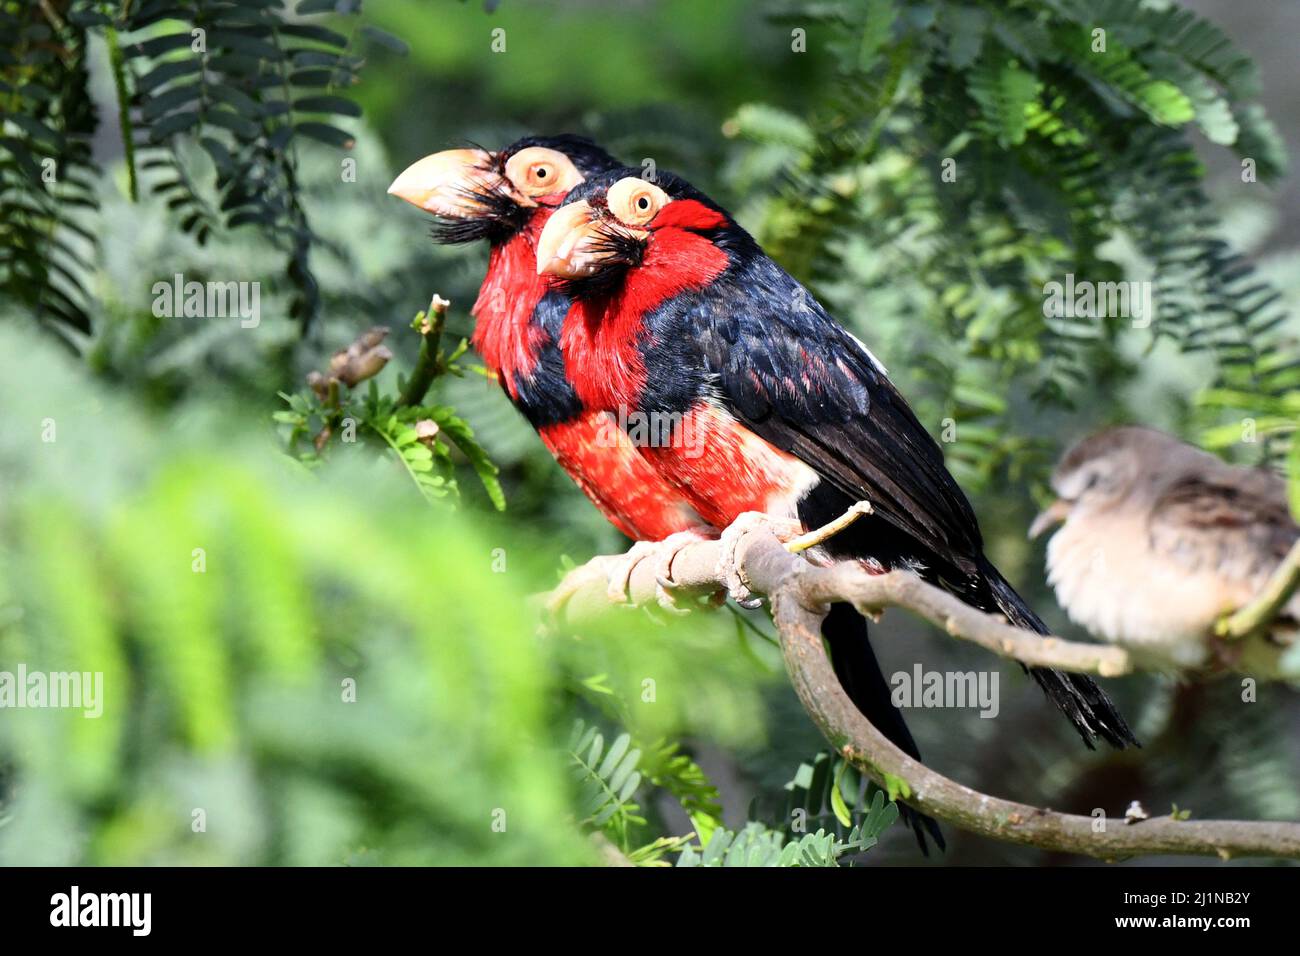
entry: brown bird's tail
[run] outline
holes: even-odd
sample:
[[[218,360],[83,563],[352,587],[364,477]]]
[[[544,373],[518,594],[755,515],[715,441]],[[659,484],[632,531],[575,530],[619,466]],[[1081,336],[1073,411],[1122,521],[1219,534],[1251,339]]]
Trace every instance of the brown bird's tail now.
[[[865,718],[889,740],[912,758],[921,761],[919,751],[899,711],[892,703],[889,686],[882,673],[868,639],[867,623],[849,603],[837,603],[832,605],[822,627],[822,633],[827,643],[835,673],[846,694]],[[928,857],[927,832],[942,852],[946,845],[941,830],[934,819],[899,801],[900,817],[906,826],[913,830],[922,853]]]
[[[1098,736],[1117,749],[1123,749],[1129,745],[1140,746],[1124,718],[1104,691],[1089,676],[1062,672],[1054,669],[1035,667],[1027,670],[1052,701],[1070,720],[1087,746],[1092,749]],[[1016,626],[1042,634],[1049,633],[1048,628],[991,563],[982,559],[981,566],[982,579],[996,607]]]

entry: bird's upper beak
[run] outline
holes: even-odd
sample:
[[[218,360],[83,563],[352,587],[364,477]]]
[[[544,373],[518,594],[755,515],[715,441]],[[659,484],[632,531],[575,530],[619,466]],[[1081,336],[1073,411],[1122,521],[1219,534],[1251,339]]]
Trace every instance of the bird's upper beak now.
[[[1035,539],[1049,529],[1067,520],[1073,507],[1073,503],[1063,499],[1057,499],[1045,509],[1038,514],[1030,526],[1028,533],[1029,540]]]
[[[506,193],[518,201],[523,198],[516,195],[502,175],[496,171],[495,157],[492,153],[478,149],[452,149],[426,156],[405,169],[390,185],[388,192],[422,209],[440,216],[459,219],[483,216],[489,212],[489,207],[477,197],[497,193]]]
[[[617,252],[610,239],[621,234],[630,240],[643,240],[649,233],[600,220],[591,206],[585,201],[578,201],[560,207],[550,217],[539,238],[537,248],[537,274],[568,278],[592,276],[602,265],[616,258]]]

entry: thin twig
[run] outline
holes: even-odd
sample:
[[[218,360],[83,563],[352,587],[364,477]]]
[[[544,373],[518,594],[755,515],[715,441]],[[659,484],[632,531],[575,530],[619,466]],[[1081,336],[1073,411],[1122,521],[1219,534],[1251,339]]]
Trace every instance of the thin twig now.
[[[785,543],[786,549],[792,553],[800,553],[823,542],[858,520],[862,516],[872,513],[872,507],[868,501],[859,501],[853,505],[842,515],[823,526]]]
[[[40,0],[39,5],[49,23],[54,27],[56,31],[61,31],[65,28],[66,24],[64,20],[56,10],[50,0]]]
[[[1217,636],[1229,639],[1240,639],[1249,637],[1267,628],[1289,602],[1300,583],[1300,540],[1297,540],[1281,563],[1274,571],[1260,595],[1242,608],[1220,620],[1216,628]]]

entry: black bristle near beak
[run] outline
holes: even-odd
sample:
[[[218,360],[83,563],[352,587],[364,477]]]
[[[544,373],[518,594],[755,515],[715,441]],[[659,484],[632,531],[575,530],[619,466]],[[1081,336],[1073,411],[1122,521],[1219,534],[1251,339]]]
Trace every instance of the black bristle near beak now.
[[[470,189],[464,191],[466,196],[480,207],[474,214],[463,217],[435,216],[430,235],[437,244],[459,244],[486,240],[491,243],[504,242],[525,226],[532,210],[519,204],[509,195],[493,190]]]
[[[592,251],[601,257],[599,266],[594,272],[586,276],[558,277],[553,280],[553,288],[572,299],[590,299],[604,297],[614,292],[624,280],[627,271],[640,265],[645,251],[645,240],[618,230],[601,228],[598,239],[592,244]]]

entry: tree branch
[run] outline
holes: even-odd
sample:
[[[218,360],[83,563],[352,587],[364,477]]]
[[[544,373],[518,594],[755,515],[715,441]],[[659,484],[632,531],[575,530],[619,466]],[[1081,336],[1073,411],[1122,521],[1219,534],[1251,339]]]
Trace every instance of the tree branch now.
[[[1104,819],[1059,813],[979,793],[936,773],[896,748],[860,714],[841,688],[823,648],[820,627],[830,602],[847,600],[871,616],[890,606],[904,607],[958,637],[1027,664],[1109,676],[1133,672],[1134,664],[1122,649],[1068,641],[1022,631],[996,617],[971,608],[906,571],[873,576],[855,564],[843,563],[819,568],[787,550],[768,529],[745,532],[734,550],[736,569],[719,567],[728,558],[717,540],[688,544],[673,559],[673,574],[678,592],[715,593],[735,569],[754,591],[769,595],[788,672],[803,706],[835,748],[882,787],[901,794],[915,808],[968,831],[1004,841],[1107,859],[1153,854],[1300,857],[1300,822],[1186,821],[1163,816],[1128,825],[1121,816]],[[569,625],[609,611],[608,575],[621,556],[602,556],[568,573],[546,603],[554,619]],[[643,561],[632,570],[627,591],[634,605],[655,601],[655,562]]]
[[[1222,619],[1216,629],[1217,636],[1229,639],[1240,639],[1252,636],[1265,628],[1272,622],[1291,599],[1300,583],[1300,540],[1297,540],[1281,563],[1274,571],[1260,595],[1245,606]]]
[[[908,610],[939,627],[953,637],[976,644],[1000,656],[1027,664],[1107,677],[1127,675],[1138,669],[1124,648],[1039,635],[1010,625],[1004,618],[980,611],[907,571],[873,575],[851,562],[816,568],[784,546],[772,553],[764,540],[775,536],[750,532],[735,550],[743,579],[753,584],[754,591],[770,595],[782,576],[799,570],[801,591],[813,605],[850,601],[865,615],[876,619],[884,608],[895,606]],[[593,617],[608,610],[606,570],[623,556],[601,556],[570,572],[547,600],[552,612],[568,620]],[[678,590],[711,594],[723,586],[718,566],[725,552],[719,541],[703,541],[684,546],[673,559],[673,574]],[[654,562],[644,561],[635,567],[629,580],[628,596],[633,605],[654,601],[656,578]],[[762,582],[751,576],[755,564],[771,569]]]

